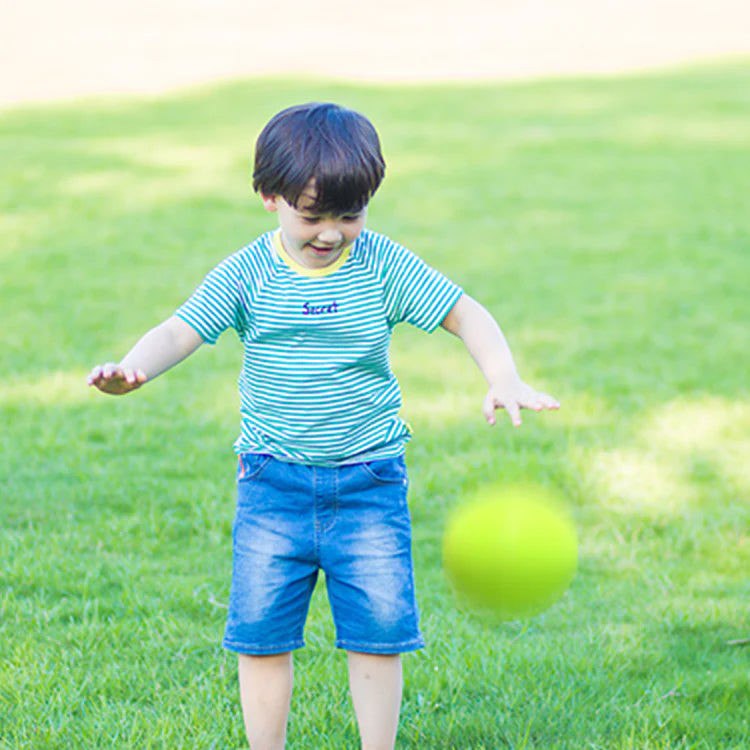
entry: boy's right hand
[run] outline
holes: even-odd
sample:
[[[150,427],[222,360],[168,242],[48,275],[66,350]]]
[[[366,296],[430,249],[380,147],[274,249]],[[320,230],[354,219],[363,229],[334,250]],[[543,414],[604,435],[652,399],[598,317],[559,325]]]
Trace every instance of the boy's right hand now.
[[[104,363],[106,364],[95,366],[87,378],[88,385],[93,386],[102,392],[114,395],[120,395],[128,393],[138,388],[149,379],[141,369],[124,368],[114,363]]]

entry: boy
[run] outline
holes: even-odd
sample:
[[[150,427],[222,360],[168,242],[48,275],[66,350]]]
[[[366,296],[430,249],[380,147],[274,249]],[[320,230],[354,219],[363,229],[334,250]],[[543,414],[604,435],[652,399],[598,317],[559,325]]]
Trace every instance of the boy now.
[[[265,234],[218,265],[173,316],[143,336],[119,364],[109,363],[93,368],[87,383],[108,394],[125,394],[162,373],[229,328],[235,328],[246,349],[240,379],[242,429],[234,447],[239,455],[237,508],[233,532],[233,572],[224,646],[238,653],[241,702],[248,739],[253,750],[283,749],[292,688],[292,651],[303,646],[303,628],[318,571],[323,569],[336,629],[336,646],[347,650],[351,691],[363,749],[394,748],[402,693],[401,653],[422,648],[414,590],[404,448],[410,433],[398,414],[402,397],[388,361],[389,340],[394,325],[405,320],[429,332],[440,326],[461,338],[489,383],[482,411],[491,425],[497,408],[505,408],[515,426],[520,425],[520,408],[556,409],[557,401],[521,382],[502,332],[486,310],[408,250],[364,228],[368,203],[383,179],[385,167],[376,130],[364,116],[332,104],[309,104],[282,110],[265,127],[257,140],[253,184],[267,210],[278,214],[279,230]]]

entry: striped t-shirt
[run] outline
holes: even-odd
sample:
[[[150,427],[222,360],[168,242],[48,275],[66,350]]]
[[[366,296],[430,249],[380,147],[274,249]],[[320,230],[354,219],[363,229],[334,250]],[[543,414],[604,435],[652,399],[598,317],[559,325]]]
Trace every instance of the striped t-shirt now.
[[[432,333],[462,294],[461,289],[405,248],[380,235],[365,229],[333,265],[314,270],[301,267],[284,251],[278,231],[266,233],[219,264],[175,314],[195,329],[206,342],[213,344],[224,330],[234,327],[244,345],[244,359],[240,377],[241,433],[235,444],[236,452],[266,453],[287,461],[330,466],[401,455],[411,432],[398,414],[402,400],[399,386],[390,366],[388,350],[392,331],[396,323],[407,322]]]

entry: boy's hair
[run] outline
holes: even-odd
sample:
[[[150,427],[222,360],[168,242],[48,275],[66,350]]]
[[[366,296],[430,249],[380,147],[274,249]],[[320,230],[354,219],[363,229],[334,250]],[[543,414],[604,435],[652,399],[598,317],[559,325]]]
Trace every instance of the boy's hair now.
[[[365,207],[378,188],[384,176],[385,166],[377,133],[370,121],[361,114],[331,103],[308,103],[287,108],[274,116],[263,129],[256,142],[253,189],[265,195],[280,195],[295,208],[304,189],[313,179],[316,195],[315,204],[305,208],[313,213],[340,215],[359,212]]]

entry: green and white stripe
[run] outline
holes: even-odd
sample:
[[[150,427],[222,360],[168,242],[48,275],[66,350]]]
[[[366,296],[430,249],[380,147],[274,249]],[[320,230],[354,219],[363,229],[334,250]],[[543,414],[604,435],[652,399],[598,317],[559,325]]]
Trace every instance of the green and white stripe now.
[[[410,433],[398,414],[401,404],[400,388],[390,368],[388,350],[393,327],[404,321],[430,332],[436,329],[463,292],[458,287],[405,248],[381,235],[365,230],[357,238],[343,264],[334,264],[330,273],[305,274],[287,260],[277,232],[269,232],[220,263],[175,314],[194,328],[207,343],[215,343],[222,331],[234,327],[244,345],[244,360],[239,380],[242,428],[234,447],[237,452],[268,453],[285,460],[327,466],[401,455]]]

